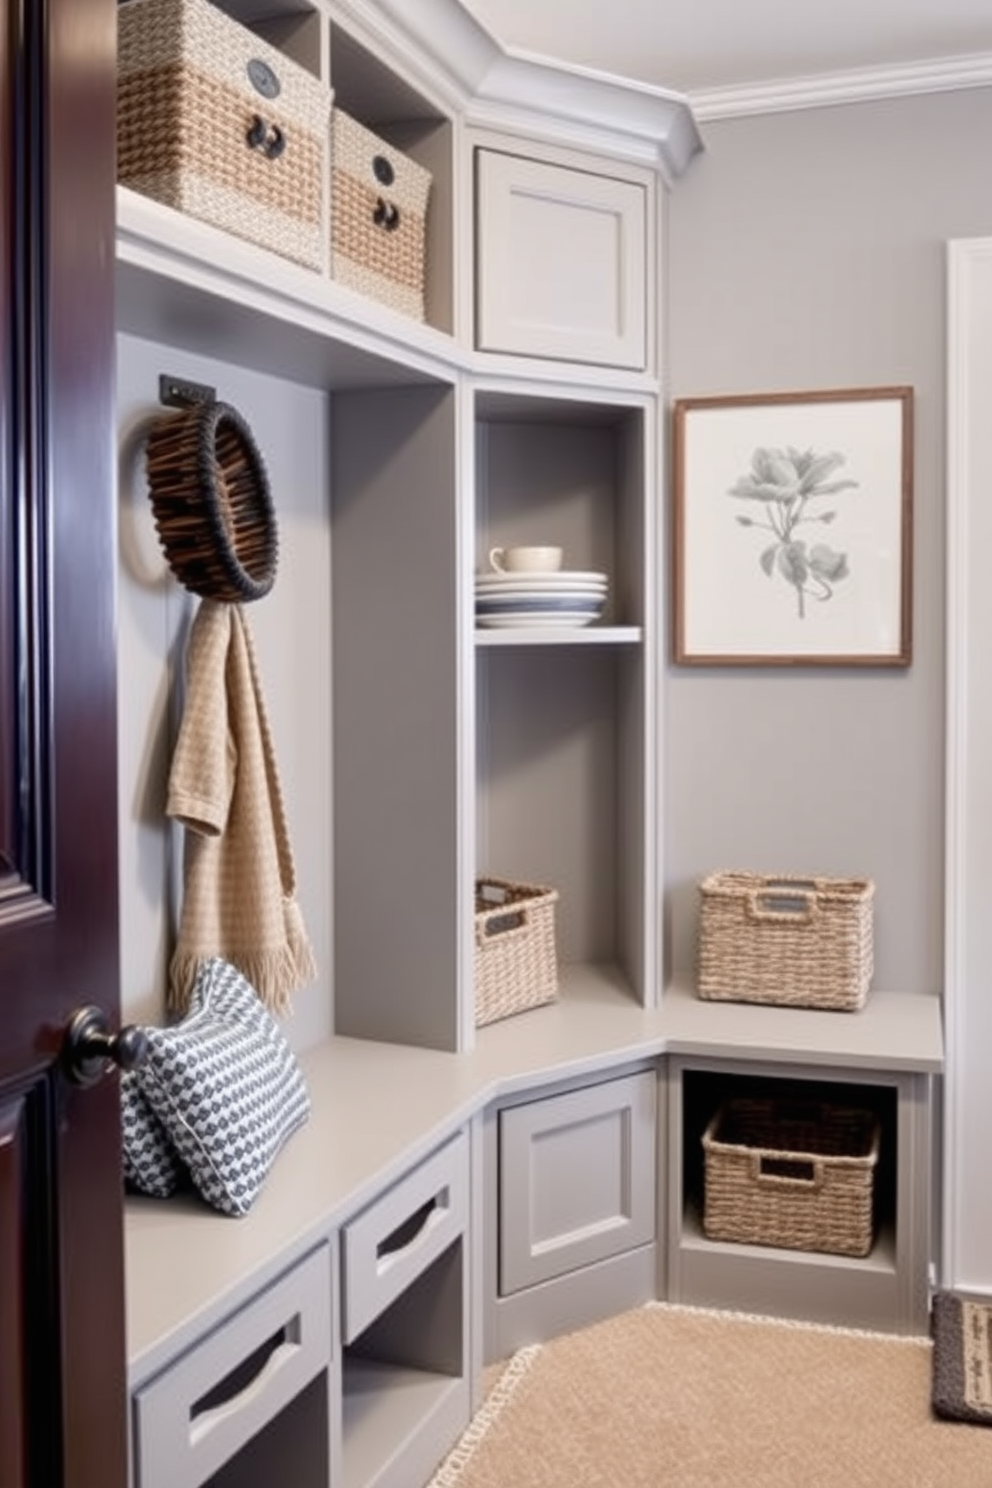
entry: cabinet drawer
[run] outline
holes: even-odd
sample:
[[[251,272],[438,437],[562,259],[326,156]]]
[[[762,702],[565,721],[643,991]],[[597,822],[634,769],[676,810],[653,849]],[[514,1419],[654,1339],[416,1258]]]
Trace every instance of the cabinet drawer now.
[[[344,1227],[342,1238],[342,1281],[343,1343],[350,1344],[466,1228],[468,1209],[468,1147],[466,1134],[462,1133],[415,1169]]]
[[[282,1410],[329,1362],[331,1350],[330,1252],[324,1245],[256,1297],[135,1394],[132,1409],[135,1488],[197,1488]]]
[[[647,264],[647,187],[638,183],[491,150],[479,150],[477,157],[477,341],[480,349],[642,370],[646,364]]]
[[[502,1111],[499,1120],[499,1293],[505,1296],[653,1241],[656,1231],[656,1074],[646,1071],[540,1099]]]

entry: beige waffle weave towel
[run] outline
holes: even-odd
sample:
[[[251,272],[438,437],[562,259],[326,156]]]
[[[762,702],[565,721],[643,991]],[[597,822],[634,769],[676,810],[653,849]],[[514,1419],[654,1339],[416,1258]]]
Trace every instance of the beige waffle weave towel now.
[[[185,826],[183,901],[177,943],[170,967],[169,1001],[174,1010],[185,1011],[200,962],[218,955],[238,967],[270,1010],[286,1013],[291,993],[316,976],[315,962],[296,899],[295,869],[269,723],[260,686],[257,659],[243,607],[202,600],[192,623],[187,648],[185,705],[170,774],[166,813]]]

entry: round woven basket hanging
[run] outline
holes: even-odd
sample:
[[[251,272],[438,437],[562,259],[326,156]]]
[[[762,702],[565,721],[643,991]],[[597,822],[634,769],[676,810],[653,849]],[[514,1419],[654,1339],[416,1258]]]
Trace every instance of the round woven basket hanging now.
[[[278,548],[276,518],[264,464],[247,423],[232,406],[209,400],[157,418],[146,441],[146,466],[155,523],[167,560],[181,585],[201,597],[233,604],[256,600],[269,593],[275,578]]]

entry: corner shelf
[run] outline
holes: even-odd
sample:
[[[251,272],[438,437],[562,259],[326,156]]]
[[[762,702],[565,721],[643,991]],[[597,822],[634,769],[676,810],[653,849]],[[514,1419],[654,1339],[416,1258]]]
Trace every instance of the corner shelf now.
[[[849,1013],[701,1001],[684,988],[672,988],[663,998],[662,1013],[668,1059],[668,1296],[674,1301],[914,1334],[927,1332],[929,1240],[934,1098],[933,1080],[940,1070],[943,1057],[939,998],[874,992],[861,1012]],[[793,1095],[800,1086],[805,1097],[867,1102],[882,1121],[882,1151],[875,1177],[876,1230],[870,1255],[860,1258],[706,1239],[701,1222],[703,1168],[700,1139],[708,1118],[728,1094],[785,1091]]]
[[[477,647],[544,646],[551,645],[636,645],[641,643],[643,638],[642,628],[635,626],[605,626],[580,629],[525,627],[504,630],[477,628],[475,632],[475,643]]]

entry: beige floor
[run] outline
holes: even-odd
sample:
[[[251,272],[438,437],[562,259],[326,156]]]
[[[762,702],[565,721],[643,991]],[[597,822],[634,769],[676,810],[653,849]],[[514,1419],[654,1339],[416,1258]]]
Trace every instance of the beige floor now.
[[[931,1352],[930,1341],[820,1328],[665,1306],[648,1306],[526,1352],[498,1373],[486,1403],[458,1446],[436,1475],[430,1488],[992,1488],[992,1429],[936,1420],[930,1408]]]

